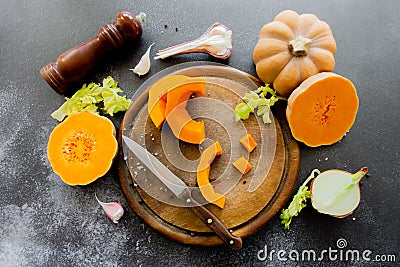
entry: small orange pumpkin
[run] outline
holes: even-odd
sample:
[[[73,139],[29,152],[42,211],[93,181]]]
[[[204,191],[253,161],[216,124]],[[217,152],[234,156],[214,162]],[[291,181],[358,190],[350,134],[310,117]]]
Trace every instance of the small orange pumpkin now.
[[[47,150],[48,158],[55,173],[59,175],[63,181],[69,185],[86,185],[94,181],[107,173],[111,166],[118,149],[118,144],[115,138],[116,131],[113,122],[105,117],[87,110],[70,115],[61,123],[54,128],[49,138]]]
[[[302,81],[315,74],[326,71],[333,71],[335,64],[334,55],[336,52],[336,43],[330,28],[326,22],[320,21],[314,14],[304,14],[300,15],[293,11],[287,10],[280,13],[275,17],[274,21],[264,25],[260,31],[258,43],[255,47],[253,54],[253,58],[258,76],[262,81],[268,84],[273,84],[274,89],[282,96],[288,96]]]

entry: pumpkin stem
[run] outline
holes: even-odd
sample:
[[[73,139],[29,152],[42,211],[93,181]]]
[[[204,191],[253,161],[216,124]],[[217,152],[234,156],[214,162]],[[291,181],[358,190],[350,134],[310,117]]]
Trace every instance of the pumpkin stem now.
[[[306,56],[308,53],[308,45],[312,40],[303,36],[299,35],[300,36],[296,36],[296,38],[292,40],[288,43],[289,50],[291,51],[292,55],[297,57]]]

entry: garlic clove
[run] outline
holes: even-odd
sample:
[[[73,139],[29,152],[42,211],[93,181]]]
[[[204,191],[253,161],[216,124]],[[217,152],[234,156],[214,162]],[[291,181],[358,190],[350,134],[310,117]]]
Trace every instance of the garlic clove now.
[[[136,74],[139,76],[141,76],[146,74],[149,72],[151,63],[150,62],[150,52],[151,48],[154,44],[155,43],[151,44],[145,53],[141,58],[139,62],[135,67],[134,69],[129,69],[131,70]]]
[[[114,223],[118,223],[118,220],[123,216],[124,212],[123,206],[116,202],[112,202],[106,203],[102,202],[98,199],[96,195],[95,194],[96,199],[101,206],[105,212],[108,218],[112,220]]]

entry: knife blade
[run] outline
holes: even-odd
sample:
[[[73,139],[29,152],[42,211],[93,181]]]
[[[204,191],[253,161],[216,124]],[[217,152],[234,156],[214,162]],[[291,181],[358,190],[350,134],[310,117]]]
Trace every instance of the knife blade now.
[[[219,218],[204,206],[198,203],[192,196],[190,188],[177,176],[163,164],[152,154],[129,137],[122,135],[123,140],[131,152],[135,154],[137,157],[171,192],[185,203],[185,207],[189,208],[214,232],[221,238],[224,243],[234,250],[239,250],[242,246],[242,241],[241,237],[236,236],[231,233],[219,219]]]

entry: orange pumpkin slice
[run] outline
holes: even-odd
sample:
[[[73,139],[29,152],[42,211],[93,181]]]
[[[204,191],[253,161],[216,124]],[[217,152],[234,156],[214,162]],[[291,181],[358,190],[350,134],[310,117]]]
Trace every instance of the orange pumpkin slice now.
[[[165,111],[166,120],[172,131],[177,138],[183,141],[194,144],[199,144],[205,139],[204,124],[203,120],[199,122],[192,119],[187,109],[186,110],[187,103],[192,94],[197,94],[203,96],[205,92],[206,82],[204,78],[197,78],[197,79],[177,86],[168,90],[167,95],[167,99]]]
[[[358,97],[354,86],[351,81],[339,75],[329,72],[324,72],[312,76],[304,81],[298,88],[294,90],[288,100],[286,115],[293,137],[309,146],[314,147],[322,145],[329,145],[341,140],[354,123],[359,105]]]
[[[61,123],[54,128],[49,138],[47,150],[48,158],[55,173],[59,175],[64,182],[70,185],[85,185],[90,183],[107,173],[111,166],[118,149],[118,144],[115,138],[115,128],[112,122],[107,118],[99,115],[90,111],[83,111],[69,116]]]
[[[190,77],[183,75],[171,75],[163,78],[154,83],[151,87],[149,91],[148,108],[148,112],[151,119],[157,128],[161,128],[166,118],[166,114],[165,112],[167,100],[167,95],[168,91],[175,87],[183,84],[188,83],[199,81],[204,81],[204,79],[195,77],[195,78]]]
[[[217,141],[211,145],[204,150],[201,156],[200,161],[197,168],[197,183],[199,187],[200,191],[205,199],[209,202],[214,204],[221,208],[224,208],[226,198],[223,194],[216,193],[213,187],[209,181],[210,164],[211,164],[216,156],[222,154],[222,149],[220,143]]]
[[[157,128],[161,128],[162,125],[165,120],[165,109],[167,98],[167,93],[169,89],[174,87],[187,81],[189,77],[182,75],[170,75],[159,80],[152,85],[149,91],[148,108],[148,112],[153,122]]]

